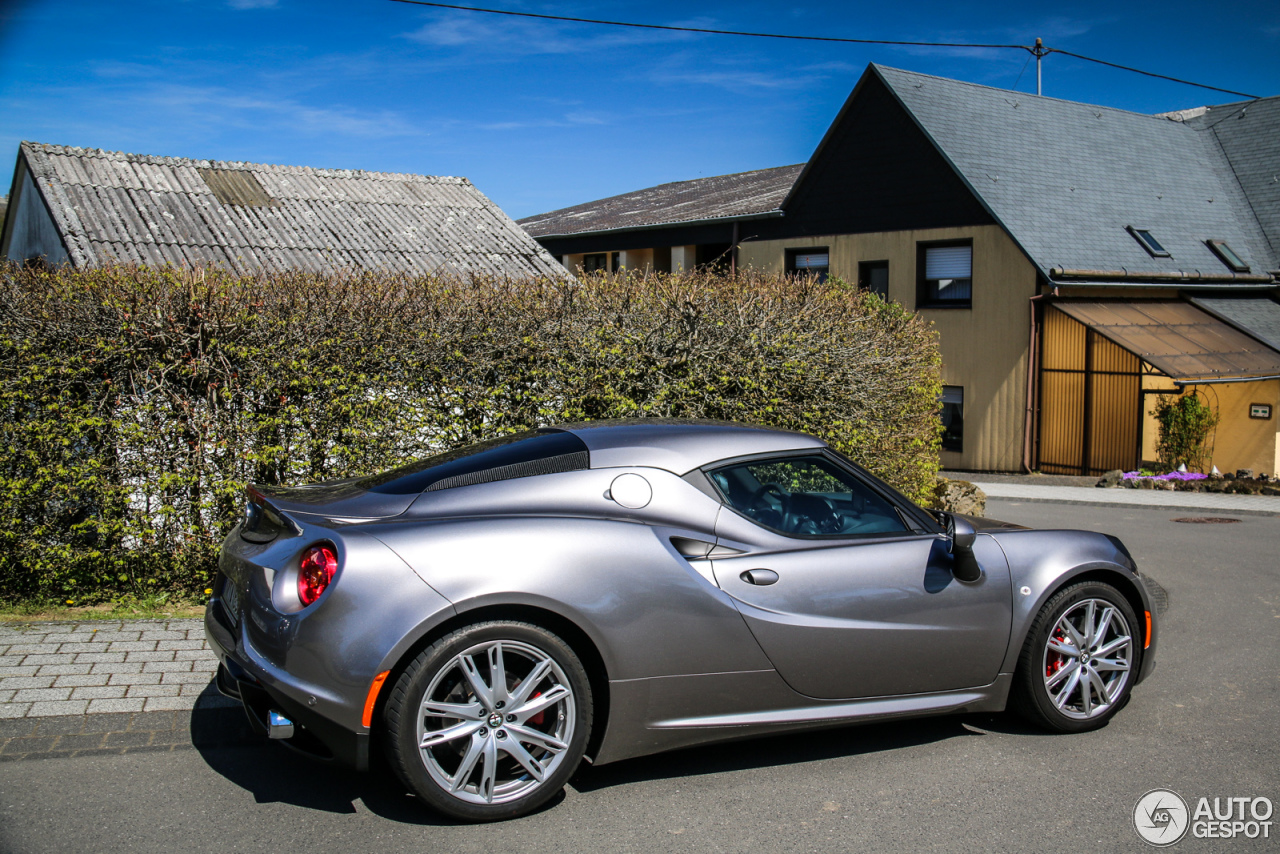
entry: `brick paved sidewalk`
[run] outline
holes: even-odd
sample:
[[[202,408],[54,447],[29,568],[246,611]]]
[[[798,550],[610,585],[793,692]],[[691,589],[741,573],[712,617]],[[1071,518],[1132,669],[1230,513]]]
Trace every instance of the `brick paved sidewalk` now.
[[[0,719],[29,718],[107,713],[138,713],[192,709],[213,679],[217,663],[205,640],[201,619],[0,624]],[[209,693],[204,703],[218,705],[222,698]]]

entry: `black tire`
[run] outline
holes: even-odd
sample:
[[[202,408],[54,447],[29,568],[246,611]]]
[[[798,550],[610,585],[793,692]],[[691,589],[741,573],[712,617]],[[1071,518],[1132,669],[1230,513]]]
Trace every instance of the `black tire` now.
[[[1141,661],[1143,634],[1131,605],[1117,589],[1103,582],[1087,581],[1068,586],[1049,598],[1033,621],[1021,652],[1011,692],[1011,707],[1026,720],[1051,731],[1069,733],[1089,731],[1105,725],[1128,701]],[[1108,607],[1115,609],[1110,627],[1103,629],[1101,638],[1086,638],[1083,654],[1068,635],[1073,630],[1079,632],[1087,622],[1089,603],[1094,603],[1095,621],[1091,634],[1097,631]],[[1130,638],[1127,647],[1108,652],[1108,648],[1118,644],[1122,635]],[[1077,650],[1075,656],[1055,651],[1067,647]],[[1053,649],[1048,646],[1052,635],[1060,636]],[[1070,629],[1060,622],[1069,614]],[[1121,662],[1128,666],[1122,671],[1114,669]],[[1119,629],[1115,616],[1123,621],[1123,630]]]
[[[428,805],[453,818],[473,822],[505,820],[527,814],[557,795],[580,763],[590,735],[593,708],[590,682],[578,657],[562,639],[540,626],[516,621],[492,621],[478,623],[453,631],[419,653],[400,675],[389,694],[383,713],[388,760],[402,781]],[[506,675],[503,688],[495,692],[492,677],[496,669]],[[523,713],[556,697],[543,711]],[[473,669],[480,682],[472,681],[467,668]],[[435,735],[434,745],[419,747]],[[539,781],[534,772],[540,769],[546,775]],[[450,714],[428,715],[430,709]]]

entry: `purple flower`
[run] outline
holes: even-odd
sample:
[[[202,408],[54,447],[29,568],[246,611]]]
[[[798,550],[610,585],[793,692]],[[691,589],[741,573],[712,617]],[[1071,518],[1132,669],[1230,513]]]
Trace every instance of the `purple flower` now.
[[[1181,481],[1192,481],[1205,479],[1209,476],[1201,473],[1191,472],[1171,472],[1160,475],[1142,475],[1136,472],[1128,472],[1124,474],[1124,480],[1138,480],[1142,479],[1168,481],[1172,480]]]

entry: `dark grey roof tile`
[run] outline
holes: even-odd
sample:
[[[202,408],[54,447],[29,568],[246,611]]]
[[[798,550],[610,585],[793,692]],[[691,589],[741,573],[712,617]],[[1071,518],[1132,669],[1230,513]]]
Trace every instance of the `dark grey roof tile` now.
[[[1267,238],[1271,255],[1272,269],[1280,267],[1280,156],[1276,153],[1280,144],[1280,98],[1273,97],[1208,108],[1201,114],[1186,121],[1187,125],[1207,135],[1212,135],[1218,143]]]
[[[1258,273],[1270,267],[1272,254],[1258,221],[1213,136],[1169,119],[987,87],[878,66],[874,67],[946,156],[1043,271],[1055,266],[1078,269],[1231,274],[1205,244],[1206,239],[1226,239]],[[1170,257],[1151,258],[1124,228],[1128,225],[1150,229],[1170,253]],[[1272,147],[1269,158],[1274,165],[1280,158],[1280,148]]]
[[[1223,319],[1274,349],[1280,350],[1280,304],[1267,297],[1196,297],[1191,299],[1194,304]]]
[[[787,166],[665,184],[522,219],[518,224],[535,237],[586,233],[624,228],[636,228],[762,214],[777,210],[803,168],[803,164]]]

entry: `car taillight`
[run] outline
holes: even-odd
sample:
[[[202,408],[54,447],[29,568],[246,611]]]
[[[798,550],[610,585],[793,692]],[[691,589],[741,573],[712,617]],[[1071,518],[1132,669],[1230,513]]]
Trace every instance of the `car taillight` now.
[[[298,576],[298,595],[303,605],[308,606],[317,600],[332,580],[337,568],[337,557],[332,547],[325,545],[314,545],[304,552],[301,559]]]

